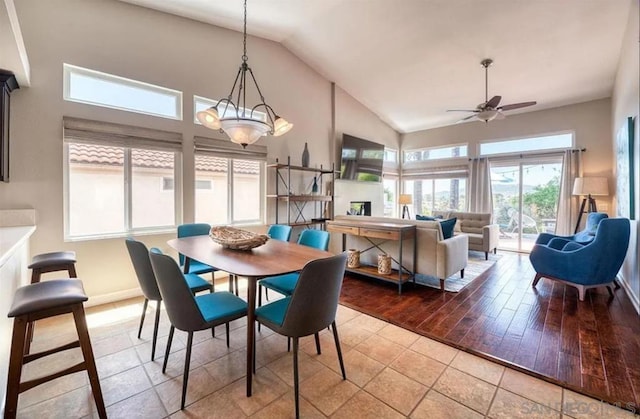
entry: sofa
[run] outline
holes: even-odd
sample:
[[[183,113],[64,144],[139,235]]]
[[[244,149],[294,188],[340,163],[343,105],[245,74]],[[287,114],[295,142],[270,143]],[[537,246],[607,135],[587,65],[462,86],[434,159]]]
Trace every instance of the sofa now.
[[[398,223],[415,225],[417,234],[416,241],[417,255],[415,273],[437,277],[440,281],[440,287],[443,292],[445,280],[459,271],[462,277],[468,261],[468,236],[464,234],[456,235],[448,239],[444,239],[441,226],[439,221],[422,221],[381,217],[337,215],[334,220],[361,221],[387,223]],[[413,261],[413,239],[405,239],[403,243],[403,265],[410,270],[414,270]],[[366,238],[352,235],[346,235],[346,249],[354,248],[361,250],[370,248],[371,244]],[[362,264],[377,265],[377,255],[383,253],[375,248],[366,252],[361,252],[360,259]],[[397,260],[399,253],[399,242],[391,240],[385,242],[380,245],[384,252],[390,255]],[[330,250],[337,252],[341,251],[342,233],[332,233]],[[371,239],[376,243],[381,243],[382,239]],[[392,268],[397,269],[397,265],[394,261]]]
[[[458,211],[434,211],[433,216],[442,216],[443,220],[456,217],[458,221],[454,230],[454,234],[466,234],[468,238],[470,250],[481,251],[485,253],[485,259],[488,259],[488,253],[493,251],[495,254],[498,246],[500,232],[498,224],[491,224],[491,213],[456,212]]]

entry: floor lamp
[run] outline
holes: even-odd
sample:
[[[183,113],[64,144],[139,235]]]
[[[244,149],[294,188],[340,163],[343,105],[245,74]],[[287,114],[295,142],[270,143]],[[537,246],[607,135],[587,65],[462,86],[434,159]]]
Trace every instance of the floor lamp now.
[[[593,196],[606,196],[609,194],[608,187],[608,181],[606,177],[579,177],[575,179],[573,189],[573,195],[580,195],[585,196],[582,200],[574,232],[574,234],[577,233],[580,225],[583,213],[597,212],[596,202]],[[587,207],[586,212],[585,207]]]
[[[408,194],[400,194],[398,204],[403,205],[402,218],[403,220],[405,217],[405,213],[407,219],[410,219],[409,211],[408,206],[412,204],[412,195]]]

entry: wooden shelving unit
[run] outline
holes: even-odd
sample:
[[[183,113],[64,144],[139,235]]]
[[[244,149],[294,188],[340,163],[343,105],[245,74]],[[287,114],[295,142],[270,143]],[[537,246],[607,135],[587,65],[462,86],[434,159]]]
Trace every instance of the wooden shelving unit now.
[[[327,180],[331,180],[332,190],[335,184],[335,170],[333,164],[330,170],[321,167],[317,168],[290,165],[290,157],[287,157],[287,164],[279,162],[276,158],[276,163],[268,164],[267,168],[276,171],[276,177],[275,194],[268,194],[267,198],[276,200],[282,202],[286,202],[286,219],[282,218],[280,205],[276,202],[276,209],[275,220],[276,224],[287,224],[291,226],[308,226],[321,224],[324,225],[325,221],[332,218],[334,209],[333,207],[334,197],[332,192],[330,195],[322,195],[323,185]],[[292,190],[292,172],[312,173],[316,178],[320,194],[300,194]],[[308,203],[313,203],[314,207],[313,209],[314,213],[313,217],[305,215],[304,211]],[[323,203],[329,203],[328,211],[329,215],[325,218],[323,214]]]

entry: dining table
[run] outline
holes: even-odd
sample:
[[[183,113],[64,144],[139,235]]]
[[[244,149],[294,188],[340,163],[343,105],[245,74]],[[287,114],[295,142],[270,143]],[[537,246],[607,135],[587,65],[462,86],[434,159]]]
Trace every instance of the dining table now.
[[[185,272],[187,272],[191,258],[231,274],[247,278],[248,282],[247,301],[248,305],[247,320],[247,372],[246,393],[249,398],[252,393],[252,380],[254,361],[255,313],[257,281],[263,278],[300,271],[307,263],[314,260],[334,256],[330,252],[294,243],[271,239],[261,246],[248,250],[233,250],[216,243],[207,235],[170,239],[167,244],[185,257]]]

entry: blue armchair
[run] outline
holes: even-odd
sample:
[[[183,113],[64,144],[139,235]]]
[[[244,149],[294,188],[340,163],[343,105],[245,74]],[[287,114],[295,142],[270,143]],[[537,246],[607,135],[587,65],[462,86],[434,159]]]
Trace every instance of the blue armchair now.
[[[629,242],[630,230],[630,224],[628,219],[620,218],[602,219],[598,227],[594,239],[585,245],[575,241],[566,241],[560,249],[552,247],[553,238],[548,244],[536,244],[531,251],[530,260],[536,272],[533,286],[534,288],[542,277],[559,281],[578,288],[580,302],[583,301],[587,289],[606,285],[611,295],[614,293],[611,287],[614,283],[615,278],[625,259]]]
[[[540,233],[536,241],[536,244],[543,244],[559,250],[569,241],[578,242],[576,243],[585,244],[590,243],[594,239],[596,231],[600,222],[604,219],[608,218],[608,214],[604,213],[593,212],[588,214],[588,215],[585,227],[582,231],[570,236],[559,236],[548,233]]]

